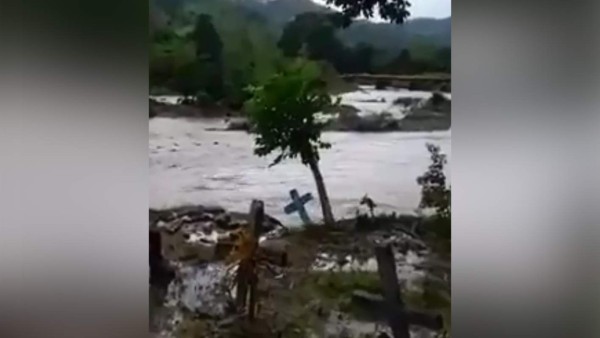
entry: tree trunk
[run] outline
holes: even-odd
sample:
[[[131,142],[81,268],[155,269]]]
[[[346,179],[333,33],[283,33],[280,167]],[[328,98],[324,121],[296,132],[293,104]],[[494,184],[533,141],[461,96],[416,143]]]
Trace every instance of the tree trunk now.
[[[334,219],[329,200],[325,186],[324,181],[319,168],[316,160],[310,160],[309,165],[314,177],[316,184],[318,192],[320,202],[323,214],[323,218],[326,225],[334,225],[335,220]]]

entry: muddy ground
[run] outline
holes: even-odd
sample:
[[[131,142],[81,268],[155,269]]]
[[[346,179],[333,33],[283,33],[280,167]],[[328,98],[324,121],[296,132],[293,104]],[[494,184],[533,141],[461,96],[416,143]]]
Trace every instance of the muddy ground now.
[[[389,331],[378,307],[356,301],[355,296],[357,289],[380,294],[380,284],[373,258],[374,243],[387,242],[392,244],[397,258],[397,265],[403,298],[409,308],[443,315],[445,329],[433,331],[413,327],[411,332],[414,337],[438,337],[450,328],[450,260],[449,247],[442,249],[426,238],[426,222],[412,216],[394,217],[388,216],[375,219],[366,217],[339,221],[335,227],[316,225],[293,231],[280,232],[267,242],[285,248],[287,253],[287,264],[283,267],[271,265],[271,270],[263,269],[259,279],[258,290],[259,297],[257,318],[252,322],[233,309],[222,315],[210,316],[185,309],[165,307],[166,284],[150,286],[152,329],[157,336],[170,337],[292,337],[384,337]]]

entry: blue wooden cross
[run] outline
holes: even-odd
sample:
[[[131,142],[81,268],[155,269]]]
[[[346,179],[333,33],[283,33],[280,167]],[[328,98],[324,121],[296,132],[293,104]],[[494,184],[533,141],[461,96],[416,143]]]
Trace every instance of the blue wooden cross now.
[[[287,215],[297,211],[304,224],[308,224],[312,223],[304,207],[306,203],[313,199],[312,195],[309,192],[300,197],[298,192],[295,188],[290,191],[290,197],[292,198],[292,202],[286,206],[285,205],[284,211]]]

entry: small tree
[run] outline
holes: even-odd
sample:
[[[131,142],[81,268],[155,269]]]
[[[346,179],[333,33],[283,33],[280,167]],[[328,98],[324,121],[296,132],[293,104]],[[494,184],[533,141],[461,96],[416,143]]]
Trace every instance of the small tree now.
[[[430,155],[431,163],[425,173],[421,176],[417,178],[417,182],[421,187],[421,197],[420,208],[432,208],[435,212],[434,219],[436,227],[434,231],[438,236],[445,239],[449,239],[451,234],[451,187],[447,184],[447,180],[444,171],[444,167],[447,162],[446,155],[440,152],[440,147],[429,143],[426,145]]]
[[[310,168],[315,180],[325,223],[329,225],[335,223],[324,181],[318,165],[319,159],[319,149],[328,149],[331,145],[321,140],[321,134],[324,124],[317,121],[315,114],[323,111],[334,105],[326,90],[325,82],[320,79],[320,72],[318,66],[309,62],[299,61],[287,67],[260,86],[251,88],[252,97],[247,103],[246,108],[253,128],[251,128],[256,135],[254,152],[259,156],[265,156],[274,152],[278,154],[271,166],[280,163],[283,159],[300,157],[302,163]]]
[[[196,49],[196,56],[195,69],[198,73],[194,75],[201,84],[203,91],[209,95],[215,100],[221,99],[224,94],[223,91],[224,84],[223,83],[223,44],[219,35],[213,24],[211,15],[201,14],[196,19],[194,29],[190,34],[192,40],[194,41]]]

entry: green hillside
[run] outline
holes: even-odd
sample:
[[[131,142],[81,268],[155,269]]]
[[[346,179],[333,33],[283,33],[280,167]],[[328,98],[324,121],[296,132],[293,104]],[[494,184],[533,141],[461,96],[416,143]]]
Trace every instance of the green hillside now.
[[[281,61],[281,55],[276,45],[276,38],[270,30],[267,22],[259,15],[255,15],[251,12],[242,10],[235,2],[226,0],[195,0],[170,2],[166,0],[151,2],[151,11],[154,15],[150,30],[158,33],[153,36],[150,50],[151,68],[158,71],[169,67],[175,72],[174,68],[181,66],[194,58],[195,43],[189,36],[194,27],[195,18],[200,14],[207,14],[212,16],[214,25],[223,44],[224,75],[227,86],[238,95],[242,87],[249,83],[261,80],[274,72],[275,68]],[[169,79],[160,78],[153,83],[154,87],[168,86]],[[159,62],[164,62],[164,58],[172,58],[171,62],[176,65],[161,66]]]
[[[271,75],[290,58],[301,57],[330,64],[332,72],[343,73],[388,73],[397,74],[450,73],[450,19],[410,19],[402,25],[356,20],[348,28],[342,28],[332,11],[309,0],[150,0],[149,23],[150,47],[150,92],[155,93],[175,93],[210,101],[224,101],[228,104],[239,107],[245,98],[244,89],[249,85],[262,81]],[[216,45],[202,48],[202,34],[215,35]],[[195,32],[201,14],[207,14],[206,32]]]

